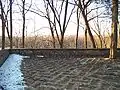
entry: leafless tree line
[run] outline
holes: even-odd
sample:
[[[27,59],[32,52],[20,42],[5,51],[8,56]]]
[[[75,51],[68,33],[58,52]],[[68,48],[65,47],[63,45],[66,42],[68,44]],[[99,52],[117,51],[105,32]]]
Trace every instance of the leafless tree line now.
[[[103,43],[105,44],[104,40],[105,41],[103,36],[102,36],[98,22],[98,20],[99,16],[104,14],[104,11],[101,11],[95,15],[91,17],[90,14],[96,11],[99,12],[99,10],[105,6],[106,5],[102,5],[99,7],[95,7],[91,8],[89,7],[93,4],[94,6],[95,4],[93,0],[54,0],[42,0],[45,9],[44,11],[42,10],[35,4],[36,8],[32,7],[32,0],[30,1],[31,3],[26,9],[26,0],[20,0],[16,2],[16,7],[19,7],[20,10],[19,10],[22,15],[22,46],[24,49],[25,45],[25,32],[26,20],[26,16],[27,12],[35,13],[36,14],[43,18],[47,19],[51,33],[52,39],[53,47],[56,48],[56,40],[59,44],[59,48],[64,48],[64,40],[66,31],[69,23],[71,19],[72,15],[76,13],[77,20],[76,22],[77,26],[76,39],[76,48],[78,48],[78,39],[80,27],[81,15],[84,22],[84,24],[83,24],[85,32],[85,46],[87,49],[87,44],[88,34],[93,48],[97,48],[97,43],[94,38],[93,31],[98,37],[101,45],[101,49],[103,47]],[[5,47],[5,30],[7,30],[8,35],[10,42],[10,48],[12,48],[13,37],[12,33],[13,31],[12,16],[13,12],[12,8],[15,3],[14,4],[14,0],[5,0],[6,3],[7,1],[7,6],[3,5],[5,1],[1,0],[0,1],[1,16],[2,26],[2,49],[6,48]],[[112,10],[113,14],[112,15],[112,28],[111,45],[111,53],[110,57],[114,57],[114,53],[116,52],[117,44],[117,23],[116,25],[118,18],[118,0],[112,0],[112,6],[113,4]],[[95,20],[97,19],[96,23],[97,29],[97,33],[95,29],[93,29],[90,23],[90,22]],[[8,14],[9,16],[9,21],[8,18]],[[18,2],[22,2],[21,4]],[[7,11],[6,9],[5,7],[7,7]],[[57,38],[57,39],[55,38],[56,36]],[[116,57],[116,54],[115,55]]]

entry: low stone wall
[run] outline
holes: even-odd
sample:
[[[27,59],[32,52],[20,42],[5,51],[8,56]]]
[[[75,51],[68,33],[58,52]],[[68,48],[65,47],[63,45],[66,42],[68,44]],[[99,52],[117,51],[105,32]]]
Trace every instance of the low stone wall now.
[[[0,50],[0,68],[5,61],[9,55],[9,50]]]
[[[38,57],[42,56],[46,57],[57,58],[55,57],[59,58],[72,57],[70,58],[74,57],[72,58],[77,57],[108,57],[109,55],[109,49],[14,49],[10,50],[10,53],[14,54],[13,53],[24,55],[35,56],[37,55]],[[118,48],[118,57],[120,54],[119,55],[120,51]]]
[[[9,55],[10,54],[17,54],[29,56],[33,57],[35,56],[40,57],[44,56],[42,57],[55,58],[74,58],[79,57],[77,58],[81,57],[79,58],[84,57],[108,57],[109,55],[109,49],[6,49],[4,50],[0,50],[0,66],[2,65]],[[118,49],[118,57],[120,57],[120,49]]]

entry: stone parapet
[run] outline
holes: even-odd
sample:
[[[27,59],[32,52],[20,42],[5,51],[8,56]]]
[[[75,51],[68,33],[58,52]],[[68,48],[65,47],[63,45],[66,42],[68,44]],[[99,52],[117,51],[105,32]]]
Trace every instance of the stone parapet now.
[[[7,50],[0,50],[0,68],[2,65],[5,61],[9,55],[9,50],[5,49]]]
[[[14,49],[10,50],[10,52],[10,53],[14,54],[12,53],[18,54],[32,56],[45,57],[54,58],[58,58],[58,57],[62,58],[66,58],[70,57],[68,58],[73,57],[73,58],[76,57],[74,58],[79,57],[108,57],[109,55],[109,49]]]

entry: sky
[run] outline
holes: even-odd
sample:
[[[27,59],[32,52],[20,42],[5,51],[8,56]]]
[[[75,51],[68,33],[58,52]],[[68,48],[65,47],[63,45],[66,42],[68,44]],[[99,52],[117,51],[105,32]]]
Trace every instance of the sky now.
[[[48,23],[47,19],[46,19],[35,14],[30,12],[27,12],[26,15],[26,20],[27,18],[26,23],[26,32],[25,32],[27,36],[36,35],[51,35],[50,32]],[[21,35],[22,27],[21,14],[19,14],[15,13],[13,19],[15,20],[13,20],[14,34],[12,35]],[[75,14],[74,16],[72,16],[71,20],[66,31],[66,35],[76,35],[76,25],[77,24],[73,23],[73,20],[75,23],[76,18]],[[36,8],[34,4],[34,3],[38,5],[36,6],[41,9],[39,10],[44,10],[44,6],[43,5],[42,0],[33,0],[32,4],[34,5],[30,8]],[[16,11],[18,11],[18,8],[15,7]],[[20,19],[16,20],[14,19],[18,18]],[[25,0],[27,1],[29,0]]]
[[[27,36],[42,35],[51,35],[50,32],[48,22],[45,18],[39,16],[31,12],[27,12],[26,15],[26,26],[25,30],[26,28],[25,35]],[[21,13],[17,13],[21,10],[17,7],[19,6],[14,5],[13,8],[14,12],[13,10],[13,35],[16,36],[22,36],[22,20],[21,15],[22,17]],[[76,23],[76,12],[71,18],[70,23],[69,21],[68,27],[66,31],[65,35],[76,35],[76,31],[77,31],[76,27],[77,27],[75,23]],[[43,11],[44,11],[44,3],[43,5],[42,0],[34,0],[32,1],[32,5],[31,9],[36,8],[37,10],[38,8]],[[84,28],[80,27],[79,35],[83,35],[84,33]],[[101,22],[99,23],[101,23],[101,27],[106,27],[106,25],[108,25],[109,28],[109,24],[106,24],[102,22],[102,20],[100,20]],[[30,0],[26,0],[26,8],[28,8],[30,4]],[[15,1],[16,4],[18,2],[21,3],[20,0],[17,0],[17,2]],[[90,22],[91,25],[94,26],[93,22]],[[82,24],[84,24],[84,21],[81,19]],[[91,14],[91,16],[93,15],[95,14]],[[71,7],[70,5],[69,9]],[[1,31],[0,34],[1,36]],[[36,7],[37,5],[37,8]]]
[[[35,34],[42,35],[46,34],[44,35],[50,35],[50,32],[48,22],[46,19],[37,15],[36,15],[33,13],[28,12],[26,15],[26,17],[31,18],[33,19],[26,21],[27,31],[28,35],[29,35],[33,34],[34,36],[34,33],[32,32],[36,31],[36,33]],[[75,15],[71,17],[71,20],[66,31],[66,34],[69,35],[76,35],[76,24],[73,23],[72,21],[74,21],[76,20],[76,16]],[[44,10],[44,6],[43,5],[42,0],[37,0],[33,3],[37,3],[39,9],[40,8],[42,10]],[[33,4],[33,8],[36,8],[34,6]]]

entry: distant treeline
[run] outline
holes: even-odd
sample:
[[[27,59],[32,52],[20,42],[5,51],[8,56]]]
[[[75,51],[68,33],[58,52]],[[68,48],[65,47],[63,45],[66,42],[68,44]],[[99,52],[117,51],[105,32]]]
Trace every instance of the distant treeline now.
[[[53,45],[52,37],[48,35],[49,36],[38,36],[26,37],[25,40],[25,48],[39,48],[37,49],[42,48],[54,48]],[[76,40],[75,42],[76,37],[74,36],[65,36],[63,48],[76,48]],[[13,48],[22,48],[22,37],[13,37]],[[104,37],[102,41],[102,48],[109,48],[110,46],[110,37]],[[80,36],[78,40],[78,43],[77,48],[86,48],[85,44],[85,40],[84,36]],[[93,36],[95,37],[95,40],[97,48],[101,48],[101,46],[99,38],[97,36]],[[9,37],[8,39],[6,36],[5,40],[6,39],[5,47],[8,48],[10,45]],[[87,42],[87,48],[92,48],[92,45],[90,40],[88,37]],[[55,48],[60,48],[59,44],[56,38],[55,41],[56,39],[55,44]],[[0,37],[0,48],[2,45],[2,41]],[[120,47],[119,43],[118,42],[118,47]]]

